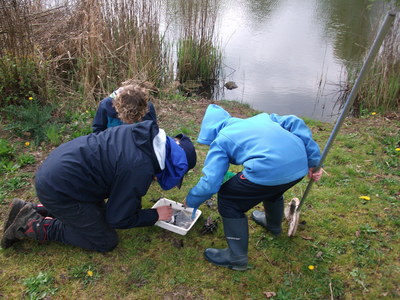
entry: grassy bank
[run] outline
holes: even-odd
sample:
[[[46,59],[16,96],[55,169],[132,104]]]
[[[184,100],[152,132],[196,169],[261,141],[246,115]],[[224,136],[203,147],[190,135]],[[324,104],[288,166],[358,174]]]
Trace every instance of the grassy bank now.
[[[201,205],[202,217],[185,237],[154,227],[119,230],[120,242],[115,250],[105,255],[55,243],[40,245],[33,241],[24,241],[7,250],[0,249],[0,297],[6,299],[39,298],[56,299],[265,299],[273,295],[272,299],[395,299],[400,297],[400,259],[399,157],[400,123],[398,114],[386,117],[376,113],[363,118],[346,120],[325,163],[326,174],[320,182],[315,184],[303,208],[301,216],[302,225],[295,237],[273,237],[250,220],[249,261],[255,268],[243,273],[213,266],[203,259],[203,250],[208,247],[225,247],[222,224],[212,234],[203,234],[203,225],[208,217],[218,220],[215,196],[210,205]],[[0,189],[0,224],[3,224],[8,204],[13,197],[20,197],[28,201],[37,202],[32,184],[35,169],[54,146],[89,131],[95,107],[88,106],[78,112],[66,114],[56,122],[62,130],[58,140],[34,143],[32,134],[18,135],[16,130],[8,130],[12,120],[3,115],[0,139],[1,174]],[[183,132],[196,140],[202,116],[209,101],[165,95],[155,101],[160,126],[170,135]],[[208,147],[196,144],[199,164],[187,175],[181,190],[162,191],[155,183],[143,200],[143,207],[151,207],[160,196],[182,202],[189,190],[201,176],[201,170]],[[315,138],[323,147],[332,129],[332,125],[308,120]],[[233,116],[248,117],[258,112],[234,102],[220,102]],[[307,183],[305,180],[285,195],[288,201],[294,196],[300,197]],[[231,171],[239,171],[240,167],[233,166]]]

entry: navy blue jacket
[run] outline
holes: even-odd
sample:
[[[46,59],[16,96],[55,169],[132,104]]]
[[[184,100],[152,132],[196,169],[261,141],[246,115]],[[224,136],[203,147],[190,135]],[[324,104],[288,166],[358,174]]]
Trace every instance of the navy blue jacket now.
[[[118,117],[118,115],[112,103],[114,98],[113,97],[114,93],[108,97],[107,97],[100,101],[97,111],[92,124],[93,133],[97,133],[105,130],[108,128],[124,124]],[[148,103],[148,111],[146,115],[142,119],[142,121],[147,120],[152,120],[155,122],[157,122],[156,112],[154,106],[150,100]]]
[[[36,174],[36,187],[40,186],[41,193],[46,192],[56,201],[75,201],[104,203],[106,198],[106,220],[114,228],[128,228],[154,225],[158,219],[158,212],[153,209],[141,209],[141,197],[146,194],[153,180],[153,176],[161,171],[152,143],[153,139],[158,133],[159,129],[156,123],[152,121],[145,121],[134,124],[114,127],[96,134],[91,134],[77,138],[60,146],[51,152]]]

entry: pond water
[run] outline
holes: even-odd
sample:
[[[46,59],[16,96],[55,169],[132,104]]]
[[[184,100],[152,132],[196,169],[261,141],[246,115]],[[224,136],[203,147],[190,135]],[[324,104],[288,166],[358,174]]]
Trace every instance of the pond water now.
[[[215,95],[215,99],[237,100],[261,111],[282,114],[295,114],[299,116],[323,121],[334,122],[339,114],[337,102],[340,88],[340,82],[345,80],[345,70],[361,64],[375,36],[382,18],[386,14],[380,1],[367,8],[372,3],[367,0],[305,0],[301,1],[279,0],[221,0],[220,4],[217,30],[223,53],[223,82],[234,81],[239,87],[232,90],[223,89]]]

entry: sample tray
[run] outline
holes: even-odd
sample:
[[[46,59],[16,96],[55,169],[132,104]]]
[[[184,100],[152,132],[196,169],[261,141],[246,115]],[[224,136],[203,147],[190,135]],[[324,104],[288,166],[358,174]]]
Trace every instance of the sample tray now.
[[[201,210],[197,209],[195,214],[195,218],[194,219],[188,228],[186,228],[180,227],[170,223],[163,221],[156,221],[155,225],[167,230],[177,233],[181,235],[186,235],[187,233],[193,226],[201,215]],[[172,209],[177,210],[185,210],[185,211],[190,213],[190,215],[192,214],[193,210],[193,208],[187,208],[189,207],[184,208],[182,203],[181,203],[164,198],[161,198],[154,204],[152,208],[156,208],[160,206],[171,205]]]

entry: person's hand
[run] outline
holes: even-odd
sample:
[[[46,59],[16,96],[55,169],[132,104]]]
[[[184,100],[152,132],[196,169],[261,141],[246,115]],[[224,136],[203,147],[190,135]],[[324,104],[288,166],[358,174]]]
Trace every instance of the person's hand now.
[[[191,219],[194,220],[196,216],[196,214],[197,208],[193,208],[192,215],[191,214]],[[183,203],[183,207],[185,208],[188,207],[186,203],[186,198]]]
[[[157,212],[159,216],[158,222],[159,221],[167,221],[171,220],[173,214],[173,210],[171,206],[167,205],[169,206],[160,206],[156,208]]]
[[[321,167],[318,171],[314,172],[314,169],[316,168],[309,168],[308,175],[309,178],[315,181],[315,182],[320,180],[322,176],[323,170]]]
[[[193,211],[191,216],[191,220],[194,220],[196,218],[196,214],[197,208],[193,208]]]

